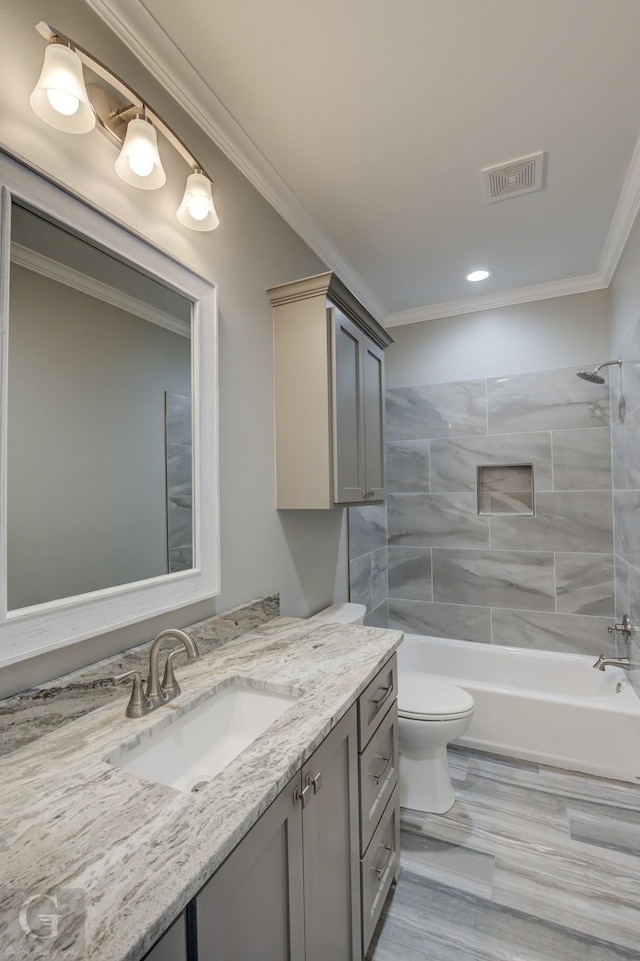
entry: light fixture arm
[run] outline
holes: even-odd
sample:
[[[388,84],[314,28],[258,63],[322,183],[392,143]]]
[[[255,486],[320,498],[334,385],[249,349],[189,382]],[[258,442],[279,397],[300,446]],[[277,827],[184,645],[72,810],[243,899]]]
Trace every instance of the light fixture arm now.
[[[40,21],[35,28],[44,39],[51,43],[58,43],[69,47],[78,57],[82,63],[120,94],[132,106],[118,112],[125,113],[133,107],[135,114],[149,121],[172,145],[194,172],[200,172],[213,183],[213,179],[200,162],[189,150],[184,143],[158,114],[150,108],[144,99],[118,76],[74,41],[44,21]],[[99,117],[102,123],[106,118]]]

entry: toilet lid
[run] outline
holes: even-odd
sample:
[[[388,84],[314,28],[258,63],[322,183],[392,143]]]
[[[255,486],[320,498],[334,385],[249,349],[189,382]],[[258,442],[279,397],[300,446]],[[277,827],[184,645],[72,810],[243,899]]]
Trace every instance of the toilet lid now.
[[[406,717],[423,718],[451,718],[465,715],[473,711],[475,704],[472,695],[465,690],[427,674],[407,675],[400,674],[398,698],[399,714]]]

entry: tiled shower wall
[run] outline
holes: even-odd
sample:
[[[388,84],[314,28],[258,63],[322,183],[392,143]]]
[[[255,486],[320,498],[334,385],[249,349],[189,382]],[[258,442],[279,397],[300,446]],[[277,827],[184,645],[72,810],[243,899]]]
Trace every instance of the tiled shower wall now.
[[[640,323],[637,323],[619,350],[624,361],[621,370],[610,368],[612,421],[615,553],[616,620],[620,621],[624,614],[630,614],[633,625],[640,624],[640,361]],[[617,641],[617,653],[621,656],[630,656],[632,662],[631,681],[640,695],[640,636],[637,632],[632,635],[630,648],[622,639]]]
[[[541,649],[594,653],[613,650],[606,629],[614,612],[614,575],[609,407],[607,387],[587,383],[576,377],[577,368],[504,377],[392,389],[387,392],[387,513],[389,626],[412,632]],[[477,466],[533,465],[535,508],[534,516],[479,515],[476,484]],[[364,551],[356,558],[352,539],[352,576],[365,572]],[[366,527],[367,507],[350,520],[350,530]]]

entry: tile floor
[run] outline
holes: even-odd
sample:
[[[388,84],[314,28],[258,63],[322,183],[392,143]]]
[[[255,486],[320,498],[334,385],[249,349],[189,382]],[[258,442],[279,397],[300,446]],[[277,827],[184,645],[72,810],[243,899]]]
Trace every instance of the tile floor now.
[[[443,817],[409,810],[402,810],[402,875],[393,895],[389,899],[368,956],[373,961],[635,961],[640,961],[640,786],[590,777],[539,765],[454,748],[450,750],[450,763],[458,800]]]

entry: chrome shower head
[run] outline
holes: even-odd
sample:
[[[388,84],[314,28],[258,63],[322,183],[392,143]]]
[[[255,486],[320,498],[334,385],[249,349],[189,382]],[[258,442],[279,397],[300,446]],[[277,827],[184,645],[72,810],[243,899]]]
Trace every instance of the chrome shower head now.
[[[605,379],[595,371],[586,371],[582,370],[577,373],[578,377],[588,382],[601,385],[605,383]]]
[[[620,367],[622,366],[622,361],[621,357],[616,359],[605,362],[597,366],[591,371],[582,370],[577,372],[577,376],[582,379],[591,383],[601,385],[605,383],[605,379],[598,372],[604,367],[616,364]]]

